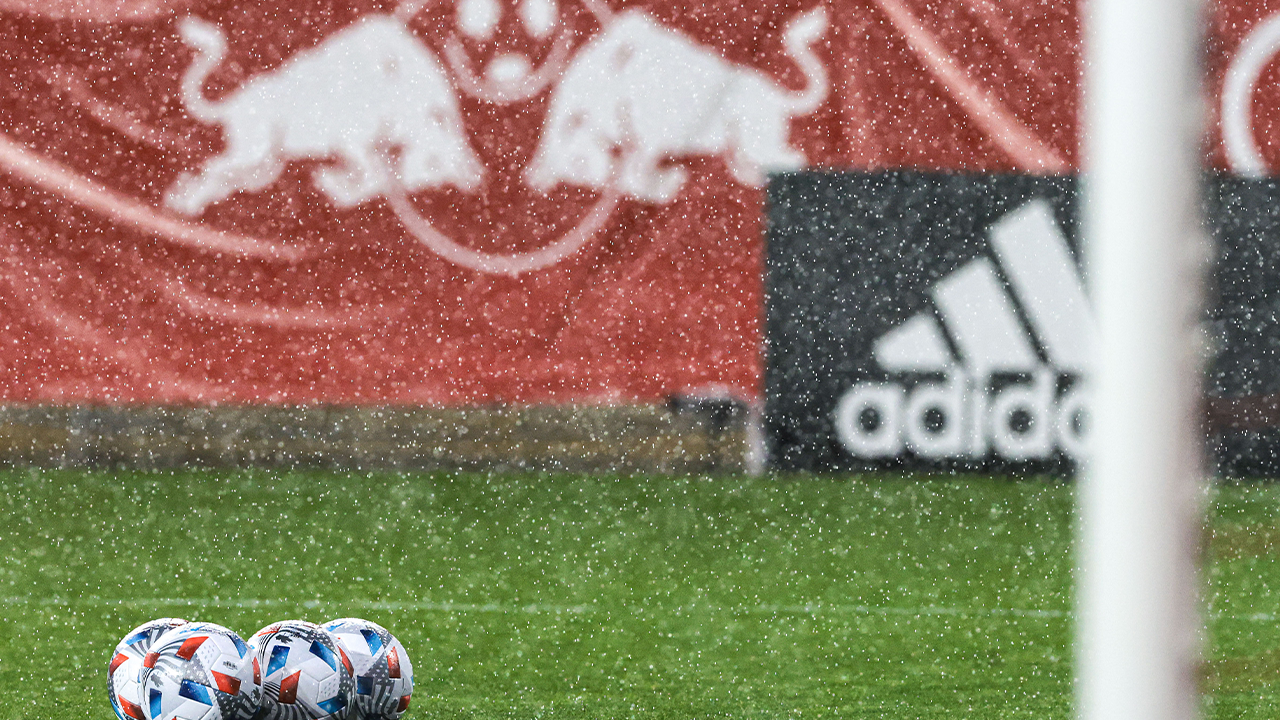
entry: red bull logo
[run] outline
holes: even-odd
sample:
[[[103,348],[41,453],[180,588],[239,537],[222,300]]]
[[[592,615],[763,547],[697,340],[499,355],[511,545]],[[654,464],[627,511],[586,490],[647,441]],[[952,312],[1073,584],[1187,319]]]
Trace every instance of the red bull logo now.
[[[210,203],[225,200],[236,192],[261,191],[276,182],[289,162],[304,160],[330,161],[310,176],[333,204],[347,208],[386,194],[390,182],[412,191],[447,184],[470,190],[481,180],[481,165],[464,134],[458,103],[444,70],[437,58],[419,43],[397,17],[376,15],[363,18],[312,49],[299,53],[275,72],[257,77],[220,102],[206,99],[203,83],[226,54],[226,39],[218,27],[190,16],[179,23],[179,33],[197,56],[182,81],[182,98],[188,113],[202,121],[222,125],[226,151],[205,163],[198,173],[183,176],[166,194],[165,205],[187,215],[200,215]]]
[[[683,187],[689,174],[682,166],[662,167],[667,160],[694,155],[722,155],[738,182],[759,188],[767,170],[790,170],[802,168],[806,158],[789,144],[789,120],[815,111],[826,97],[828,88],[825,68],[810,47],[827,30],[825,7],[793,20],[785,33],[787,53],[805,72],[807,87],[795,93],[779,87],[761,72],[736,67],[637,10],[603,17],[604,31],[593,39],[574,58],[554,92],[549,117],[527,177],[535,187],[548,188],[559,182],[594,187],[617,187],[631,198],[654,203],[670,202]]]
[[[824,7],[792,20],[784,35],[787,52],[805,73],[807,87],[792,93],[759,71],[737,67],[638,10],[615,13],[600,1],[583,5],[600,28],[571,53],[575,33],[561,28],[553,0],[523,0],[515,13],[527,35],[541,39],[556,33],[550,51],[536,68],[527,55],[509,50],[495,54],[478,73],[458,33],[444,36],[442,60],[410,27],[424,3],[408,3],[392,14],[367,15],[216,102],[206,98],[204,83],[227,55],[226,38],[218,26],[191,16],[178,22],[178,31],[195,56],[182,81],[182,101],[190,116],[222,127],[225,150],[194,173],[183,175],[165,195],[165,206],[184,215],[200,216],[208,206],[242,192],[261,192],[274,185],[291,162],[317,161],[310,179],[331,203],[343,209],[379,199],[387,203],[409,232],[444,259],[480,272],[517,275],[557,263],[592,239],[622,197],[658,204],[671,202],[686,183],[688,172],[673,161],[694,156],[722,156],[738,183],[760,188],[767,171],[799,169],[806,158],[789,144],[789,120],[816,111],[828,93],[826,70],[811,47],[827,30]],[[540,131],[532,161],[520,176],[543,194],[559,184],[588,188],[602,195],[580,223],[539,250],[514,254],[479,253],[443,232],[409,200],[409,194],[449,185],[468,192],[485,180],[486,169],[474,151],[459,109],[461,92],[490,105],[507,106],[549,92],[550,109]],[[497,0],[464,0],[454,7],[459,34],[485,42],[496,35],[504,8]],[[498,176],[507,168],[490,168]]]

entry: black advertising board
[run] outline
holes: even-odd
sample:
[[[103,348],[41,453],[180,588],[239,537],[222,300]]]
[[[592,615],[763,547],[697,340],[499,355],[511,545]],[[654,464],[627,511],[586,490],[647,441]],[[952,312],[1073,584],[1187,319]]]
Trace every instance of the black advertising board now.
[[[776,175],[771,183],[767,259],[766,412],[771,461],[776,469],[832,470],[895,467],[930,469],[969,468],[1071,472],[1080,456],[1087,429],[1086,359],[1094,322],[1085,294],[1077,227],[1078,209],[1074,178],[923,173],[800,173]],[[1226,476],[1280,477],[1280,180],[1211,175],[1205,181],[1205,210],[1213,251],[1205,321],[1206,407],[1213,471]]]
[[[779,469],[833,470],[883,466],[984,467],[1006,463],[1047,467],[1071,466],[1087,429],[1087,397],[1082,379],[1093,323],[1080,272],[1074,179],[917,173],[799,173],[776,176],[771,184],[767,265],[766,417],[772,463]]]
[[[1215,244],[1216,269],[1212,286],[1215,300],[1207,330],[1208,350],[1211,354],[1207,375],[1206,392],[1215,428],[1213,443],[1218,474],[1241,477],[1280,477],[1280,179],[1248,179],[1224,175],[1212,177],[1206,187],[1206,210]],[[1223,409],[1213,414],[1215,404]]]

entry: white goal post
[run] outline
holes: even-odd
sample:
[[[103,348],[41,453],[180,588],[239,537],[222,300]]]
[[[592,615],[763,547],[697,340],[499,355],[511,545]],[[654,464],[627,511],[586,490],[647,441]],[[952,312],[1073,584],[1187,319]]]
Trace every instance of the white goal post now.
[[[1199,715],[1197,676],[1199,631],[1196,557],[1204,437],[1200,416],[1201,371],[1199,330],[1206,254],[1200,211],[1201,136],[1203,119],[1201,41],[1204,26],[1200,0],[1094,0],[1087,2],[1085,91],[1086,121],[1084,173],[1086,260],[1099,320],[1098,364],[1093,375],[1093,449],[1082,476],[1078,651],[1079,713],[1086,720],[1185,720]]]

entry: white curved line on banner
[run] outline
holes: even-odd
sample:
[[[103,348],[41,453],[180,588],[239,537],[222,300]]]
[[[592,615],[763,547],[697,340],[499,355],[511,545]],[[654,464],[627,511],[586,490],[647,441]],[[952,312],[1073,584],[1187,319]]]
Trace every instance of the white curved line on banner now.
[[[458,88],[467,94],[482,101],[494,104],[509,104],[530,99],[541,93],[562,76],[568,64],[572,42],[572,33],[563,30],[557,37],[547,58],[535,73],[525,78],[514,88],[508,89],[498,88],[477,76],[470,66],[464,48],[453,34],[445,40],[445,58]]]
[[[1253,134],[1253,91],[1265,67],[1280,48],[1280,14],[1275,14],[1253,29],[1241,44],[1226,72],[1222,94],[1221,122],[1224,150],[1230,169],[1245,177],[1261,177],[1267,174],[1268,169]]]
[[[256,303],[242,303],[224,299],[195,290],[182,281],[170,278],[157,280],[158,291],[170,301],[178,305],[190,315],[233,324],[257,325],[285,330],[330,331],[342,331],[367,328],[379,324],[387,319],[385,315],[372,315],[362,312],[338,313],[318,308],[279,306],[273,305],[264,309]]]
[[[607,222],[620,201],[621,194],[611,182],[604,194],[578,224],[558,240],[536,251],[513,254],[486,253],[466,248],[438,230],[414,208],[403,187],[396,183],[389,183],[390,187],[385,196],[394,213],[408,231],[420,242],[441,257],[463,267],[490,274],[514,276],[551,266],[576,253],[600,231]]]
[[[1019,27],[1015,18],[1011,18],[1005,14],[1005,9],[991,0],[961,0],[986,31],[987,37],[998,43],[1006,55],[1023,75],[1031,78],[1039,84],[1046,85],[1053,82],[1037,60],[1040,53],[1033,51],[1029,52],[1021,46],[1017,39]]]
[[[981,129],[1023,170],[1056,173],[1067,172],[1072,168],[1057,150],[1045,143],[1009,109],[970,78],[966,72],[900,0],[874,0],[925,67],[941,80],[940,85],[966,112]]]
[[[157,364],[164,355],[136,337],[124,339],[115,337],[105,330],[96,328],[54,298],[36,280],[49,274],[23,259],[16,245],[6,237],[0,243],[0,251],[6,256],[0,263],[18,272],[0,272],[0,280],[5,281],[13,292],[21,297],[24,308],[34,313],[36,320],[48,327],[58,336],[92,352],[96,358],[106,361],[148,386],[151,391],[167,389],[171,392],[164,399],[211,400],[229,397],[227,390],[206,382],[194,380]]]
[[[118,25],[126,23],[142,23],[174,15],[194,4],[193,0],[148,0],[141,2],[121,2],[117,0],[11,0],[0,0],[0,11],[14,12],[32,17],[54,20],[68,20],[107,25]]]
[[[104,215],[118,223],[141,230],[183,246],[209,253],[224,253],[240,257],[298,263],[309,255],[308,251],[288,245],[220,231],[166,216],[150,206],[119,193],[79,175],[57,162],[44,158],[0,133],[0,170]]]
[[[102,98],[94,92],[82,74],[63,69],[41,73],[43,77],[57,91],[65,95],[72,105],[82,110],[100,124],[134,141],[165,152],[189,155],[192,150],[185,136],[159,129],[147,123],[133,111],[121,105]]]

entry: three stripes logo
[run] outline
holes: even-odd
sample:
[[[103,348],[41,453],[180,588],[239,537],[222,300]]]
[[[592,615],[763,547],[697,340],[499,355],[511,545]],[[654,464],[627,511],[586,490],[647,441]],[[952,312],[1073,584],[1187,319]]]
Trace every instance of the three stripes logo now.
[[[1048,202],[1038,198],[1008,213],[988,228],[990,255],[971,260],[930,289],[930,307],[875,340],[873,356],[887,380],[857,383],[844,392],[836,407],[834,421],[839,443],[854,457],[873,459],[898,457],[906,451],[927,460],[1001,458],[1013,461],[1046,460],[1060,453],[1076,461],[1082,458],[1088,426],[1088,396],[1084,381],[1096,327],[1078,266]]]

